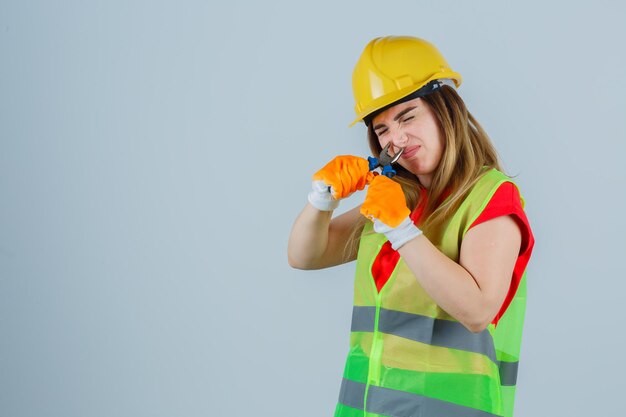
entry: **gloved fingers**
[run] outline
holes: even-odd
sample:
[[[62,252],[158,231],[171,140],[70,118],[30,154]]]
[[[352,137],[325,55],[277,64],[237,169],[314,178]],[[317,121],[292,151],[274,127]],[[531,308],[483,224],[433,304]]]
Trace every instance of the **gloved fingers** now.
[[[393,228],[399,225],[410,215],[410,211],[407,207],[405,197],[401,187],[398,183],[382,175],[378,175],[369,184],[365,200],[360,210],[363,215],[370,219],[378,219],[383,223]]]
[[[357,184],[357,188],[358,190],[362,190],[364,189],[366,185],[370,184],[373,179],[378,173],[374,171],[368,171],[366,175],[361,178]]]
[[[323,181],[331,187],[333,191],[333,197],[337,199],[345,198],[358,190],[362,190],[369,181],[373,178],[372,174],[369,170],[369,163],[366,159],[350,155],[341,155],[332,160],[321,169],[313,175],[313,179]]]

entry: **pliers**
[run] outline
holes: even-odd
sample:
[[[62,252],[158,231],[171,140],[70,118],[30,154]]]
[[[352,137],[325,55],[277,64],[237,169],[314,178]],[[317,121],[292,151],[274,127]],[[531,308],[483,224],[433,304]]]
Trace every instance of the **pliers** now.
[[[391,143],[390,141],[381,151],[378,158],[369,156],[368,158],[369,164],[369,170],[372,171],[378,167],[382,167],[382,171],[381,174],[391,178],[396,175],[396,171],[390,165],[394,163],[399,159],[403,152],[405,148],[400,148],[399,152],[394,155],[395,156],[390,156],[388,153]]]

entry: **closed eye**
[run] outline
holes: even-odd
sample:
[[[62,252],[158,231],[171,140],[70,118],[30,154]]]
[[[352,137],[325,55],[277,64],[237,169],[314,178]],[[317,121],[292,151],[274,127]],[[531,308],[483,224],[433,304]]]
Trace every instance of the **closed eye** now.
[[[415,118],[413,117],[415,116],[410,116],[401,120],[402,123],[407,122]],[[381,136],[387,132],[387,130],[382,130],[377,133],[378,136]]]
[[[380,132],[379,131],[378,136],[380,136],[386,133],[388,131],[386,130]]]

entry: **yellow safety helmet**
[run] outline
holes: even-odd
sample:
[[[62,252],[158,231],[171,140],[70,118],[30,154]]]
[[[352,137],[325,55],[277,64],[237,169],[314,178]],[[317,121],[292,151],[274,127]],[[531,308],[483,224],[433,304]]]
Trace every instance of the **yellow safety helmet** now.
[[[451,70],[446,60],[432,44],[419,38],[407,36],[389,36],[374,39],[368,43],[361,55],[354,69],[352,77],[353,92],[355,100],[355,110],[357,117],[349,126],[351,127],[369,115],[425,87],[424,94],[432,92],[442,84],[432,81],[444,79],[452,79],[457,88],[461,85],[462,79],[460,74]]]

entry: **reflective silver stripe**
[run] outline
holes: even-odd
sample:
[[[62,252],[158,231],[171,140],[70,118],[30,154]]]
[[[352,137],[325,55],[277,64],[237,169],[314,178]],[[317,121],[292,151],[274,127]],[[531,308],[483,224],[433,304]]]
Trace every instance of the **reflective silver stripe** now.
[[[514,362],[507,362],[501,361],[503,362],[499,362],[499,366],[501,385],[504,386],[515,386],[517,377],[518,370],[518,366],[519,362],[518,361]]]
[[[494,417],[498,415],[480,410],[432,398],[401,391],[374,386],[370,386],[368,392],[368,396],[366,404],[368,413],[369,412],[397,417],[412,417],[416,416],[425,417],[439,417],[443,416],[466,417]]]
[[[367,407],[367,412],[398,417],[412,417],[416,416],[427,417],[453,416],[458,417],[493,417],[497,415],[472,408],[432,398],[406,392],[370,385],[368,390]],[[366,388],[365,384],[344,379],[342,381],[339,402],[344,405],[361,410],[363,410],[363,400]]]
[[[375,317],[376,307],[358,306],[354,306],[352,314],[351,331],[368,332],[374,332]]]
[[[356,409],[363,410],[364,404],[364,397],[365,393],[366,385],[362,383],[356,382],[343,378],[342,382],[338,401],[342,404]]]
[[[492,337],[488,330],[477,333],[473,333],[463,326],[460,322],[433,318],[421,315],[380,308],[379,331],[430,345],[456,349],[483,354],[490,358],[494,363],[498,364]],[[351,331],[374,331],[375,307],[354,306],[353,310]]]

